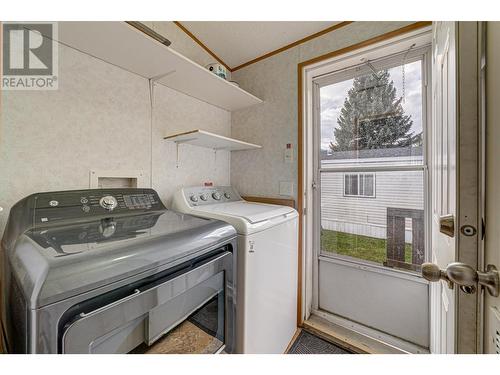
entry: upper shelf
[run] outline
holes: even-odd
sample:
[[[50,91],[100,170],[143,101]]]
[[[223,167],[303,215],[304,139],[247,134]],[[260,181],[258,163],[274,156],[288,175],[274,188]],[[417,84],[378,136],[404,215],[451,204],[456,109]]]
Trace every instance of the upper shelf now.
[[[201,147],[211,148],[217,150],[238,151],[256,149],[262,148],[262,146],[226,137],[201,130],[195,130],[187,132],[168,136],[167,135],[164,139],[178,143],[186,143]]]
[[[69,46],[112,64],[149,79],[193,97],[226,110],[232,111],[263,103],[260,99],[210,72],[206,69],[125,22],[58,22],[58,41]]]

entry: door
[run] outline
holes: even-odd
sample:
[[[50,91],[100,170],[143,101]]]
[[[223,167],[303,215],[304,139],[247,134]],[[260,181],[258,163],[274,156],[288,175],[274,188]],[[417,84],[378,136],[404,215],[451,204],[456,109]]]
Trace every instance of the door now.
[[[361,54],[355,64],[313,79],[313,120],[316,131],[314,140],[316,160],[313,185],[315,214],[312,312],[344,326],[372,336],[409,351],[418,352],[427,349],[434,353],[477,353],[482,351],[481,305],[484,292],[497,293],[493,285],[498,282],[498,274],[482,264],[483,212],[483,140],[481,90],[483,59],[481,22],[438,22],[433,24],[431,54],[427,65],[425,53],[419,58],[425,46],[408,44],[395,53],[396,45],[385,57],[382,52]],[[421,112],[416,111],[415,97],[421,97]],[[345,97],[333,94],[344,86]],[[432,113],[426,126],[426,112]],[[334,126],[322,126],[333,120]],[[426,92],[430,99],[427,107]]]
[[[463,262],[474,270],[478,269],[480,256],[482,232],[481,201],[482,186],[481,169],[481,139],[480,114],[478,101],[480,45],[479,22],[438,22],[433,25],[432,68],[432,94],[433,100],[431,176],[432,182],[432,220],[431,225],[432,237],[431,258],[434,265],[444,270],[454,261]],[[437,353],[481,353],[479,304],[482,291],[475,285],[457,285],[445,276],[431,284],[431,351]],[[428,265],[427,271],[433,269]]]
[[[456,200],[457,196],[456,187],[456,135],[456,95],[455,22],[445,22],[434,25],[433,34],[433,54],[432,58],[433,76],[432,82],[433,110],[433,119],[431,129],[433,142],[431,162],[432,186],[432,221],[431,225],[432,237],[432,262],[440,267],[444,268],[455,260],[456,242],[453,229],[452,233],[444,234],[440,231],[440,219],[448,215],[453,224],[456,217]],[[432,331],[436,333],[431,344],[431,351],[439,353],[454,353],[455,349],[454,325],[455,319],[455,291],[449,288],[445,280],[438,283],[431,285],[431,323]]]
[[[428,107],[431,33],[427,33],[415,39],[408,39],[360,54],[350,66],[340,68],[334,63],[329,74],[322,75],[313,80],[313,98],[315,134],[314,232],[316,236],[315,243],[313,313],[347,328],[356,330],[411,352],[427,352],[430,344],[429,313],[429,283],[419,275],[421,263],[429,260],[428,157]]]

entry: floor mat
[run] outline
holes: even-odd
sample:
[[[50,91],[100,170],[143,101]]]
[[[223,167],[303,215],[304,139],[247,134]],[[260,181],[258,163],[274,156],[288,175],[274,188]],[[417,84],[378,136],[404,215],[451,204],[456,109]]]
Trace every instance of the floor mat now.
[[[354,354],[333,344],[322,339],[303,330],[302,330],[299,335],[295,341],[292,345],[287,354]]]

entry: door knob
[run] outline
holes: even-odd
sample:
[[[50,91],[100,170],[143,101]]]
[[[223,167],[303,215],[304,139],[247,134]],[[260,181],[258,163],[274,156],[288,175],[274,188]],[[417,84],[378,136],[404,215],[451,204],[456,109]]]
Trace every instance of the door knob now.
[[[426,279],[432,282],[443,280],[447,282],[449,287],[452,288],[454,284],[460,285],[462,290],[469,293],[473,293],[477,284],[482,285],[492,296],[497,297],[500,293],[500,279],[499,274],[495,266],[489,264],[486,268],[486,272],[481,272],[474,270],[471,266],[464,263],[456,262],[449,264],[445,270],[441,270],[436,264],[430,263],[426,263],[422,264],[422,276]]]
[[[421,267],[421,273],[423,277],[427,280],[432,282],[436,282],[442,280],[447,282],[450,289],[453,289],[454,284],[448,277],[445,270],[441,270],[436,264],[432,263],[423,263]]]

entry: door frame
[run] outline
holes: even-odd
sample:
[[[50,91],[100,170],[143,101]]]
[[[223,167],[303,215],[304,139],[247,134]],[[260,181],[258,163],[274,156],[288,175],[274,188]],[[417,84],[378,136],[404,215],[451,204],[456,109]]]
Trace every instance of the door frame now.
[[[458,95],[457,102],[457,125],[460,138],[457,154],[460,159],[457,184],[463,184],[480,198],[476,201],[464,198],[464,194],[460,194],[464,205],[457,215],[457,229],[467,224],[475,225],[478,234],[472,240],[458,231],[458,241],[457,261],[466,262],[479,269],[483,269],[483,220],[484,172],[481,167],[484,161],[483,141],[481,137],[483,132],[479,85],[482,66],[479,62],[482,56],[483,34],[483,25],[479,22],[457,22],[457,48],[463,52],[457,55],[457,77],[462,77],[457,86]],[[297,322],[299,326],[310,316],[312,307],[313,278],[312,273],[313,262],[312,245],[312,215],[307,212],[313,210],[312,189],[308,182],[312,180],[314,170],[306,153],[311,147],[312,135],[306,124],[312,124],[312,114],[304,104],[312,101],[312,88],[308,86],[308,71],[341,55],[349,55],[367,47],[374,47],[388,41],[416,34],[424,28],[428,29],[432,22],[418,22],[402,28],[298,64],[298,196],[299,226],[299,266]],[[482,303],[484,293],[480,290],[473,299],[459,291],[456,307],[465,306],[476,311],[472,316],[463,313],[467,308],[456,311],[456,353],[482,353],[482,322],[483,318]],[[472,258],[463,254],[463,249],[471,247],[477,248],[477,256]],[[471,179],[468,173],[472,168],[477,171],[475,179]],[[476,103],[471,108],[464,103]],[[466,156],[460,149],[469,151]],[[475,50],[471,51],[470,45],[475,46]],[[466,214],[470,210],[476,215]],[[431,343],[432,336],[438,334],[431,331]]]
[[[424,284],[425,291],[422,296],[426,311],[429,312],[430,299],[429,298],[428,281],[423,279],[419,274],[353,259],[338,255],[329,256],[321,253],[319,248],[320,204],[321,185],[320,169],[346,172],[409,171],[422,173],[424,189],[423,207],[427,213],[430,207],[429,193],[429,180],[427,171],[428,151],[427,142],[431,117],[430,104],[430,59],[431,30],[428,28],[387,40],[382,43],[359,49],[353,53],[328,60],[317,66],[310,67],[307,71],[306,87],[311,87],[312,97],[306,108],[311,111],[312,123],[308,124],[311,141],[307,146],[311,146],[307,153],[306,159],[313,158],[311,176],[316,187],[310,190],[312,201],[312,208],[310,217],[313,233],[309,234],[312,238],[312,290],[311,313],[345,328],[359,332],[411,353],[428,353],[428,344],[424,346],[401,339],[396,336],[359,323],[355,323],[346,318],[319,308],[319,266],[332,263],[355,272],[367,272],[371,275],[380,274],[375,278],[382,278],[393,285],[403,280],[408,283]],[[422,98],[424,143],[422,164],[386,167],[378,166],[362,166],[348,167],[338,166],[327,168],[320,168],[319,161],[319,88],[337,81],[350,78],[353,73],[360,74],[360,58],[367,58],[376,66],[398,66],[405,54],[409,62],[422,60]],[[429,233],[430,220],[425,217],[425,237],[426,259],[429,259],[430,238]],[[368,73],[370,69],[361,65],[362,69]],[[430,336],[429,324],[426,330]],[[428,314],[426,320],[431,321]]]
[[[298,81],[298,188],[297,207],[299,214],[299,258],[297,322],[298,326],[302,326],[303,322],[311,315],[313,282],[312,273],[313,262],[312,251],[312,215],[307,212],[314,210],[312,200],[311,187],[308,182],[312,180],[313,167],[312,162],[313,158],[307,157],[306,152],[311,149],[312,134],[307,124],[312,124],[312,111],[306,108],[305,103],[311,103],[312,95],[312,87],[307,82],[311,81],[310,73],[311,69],[316,69],[322,65],[329,64],[332,60],[357,54],[366,49],[374,49],[405,38],[411,38],[416,35],[430,32],[432,22],[419,21],[395,30],[346,47],[306,61],[299,63],[297,67]]]

